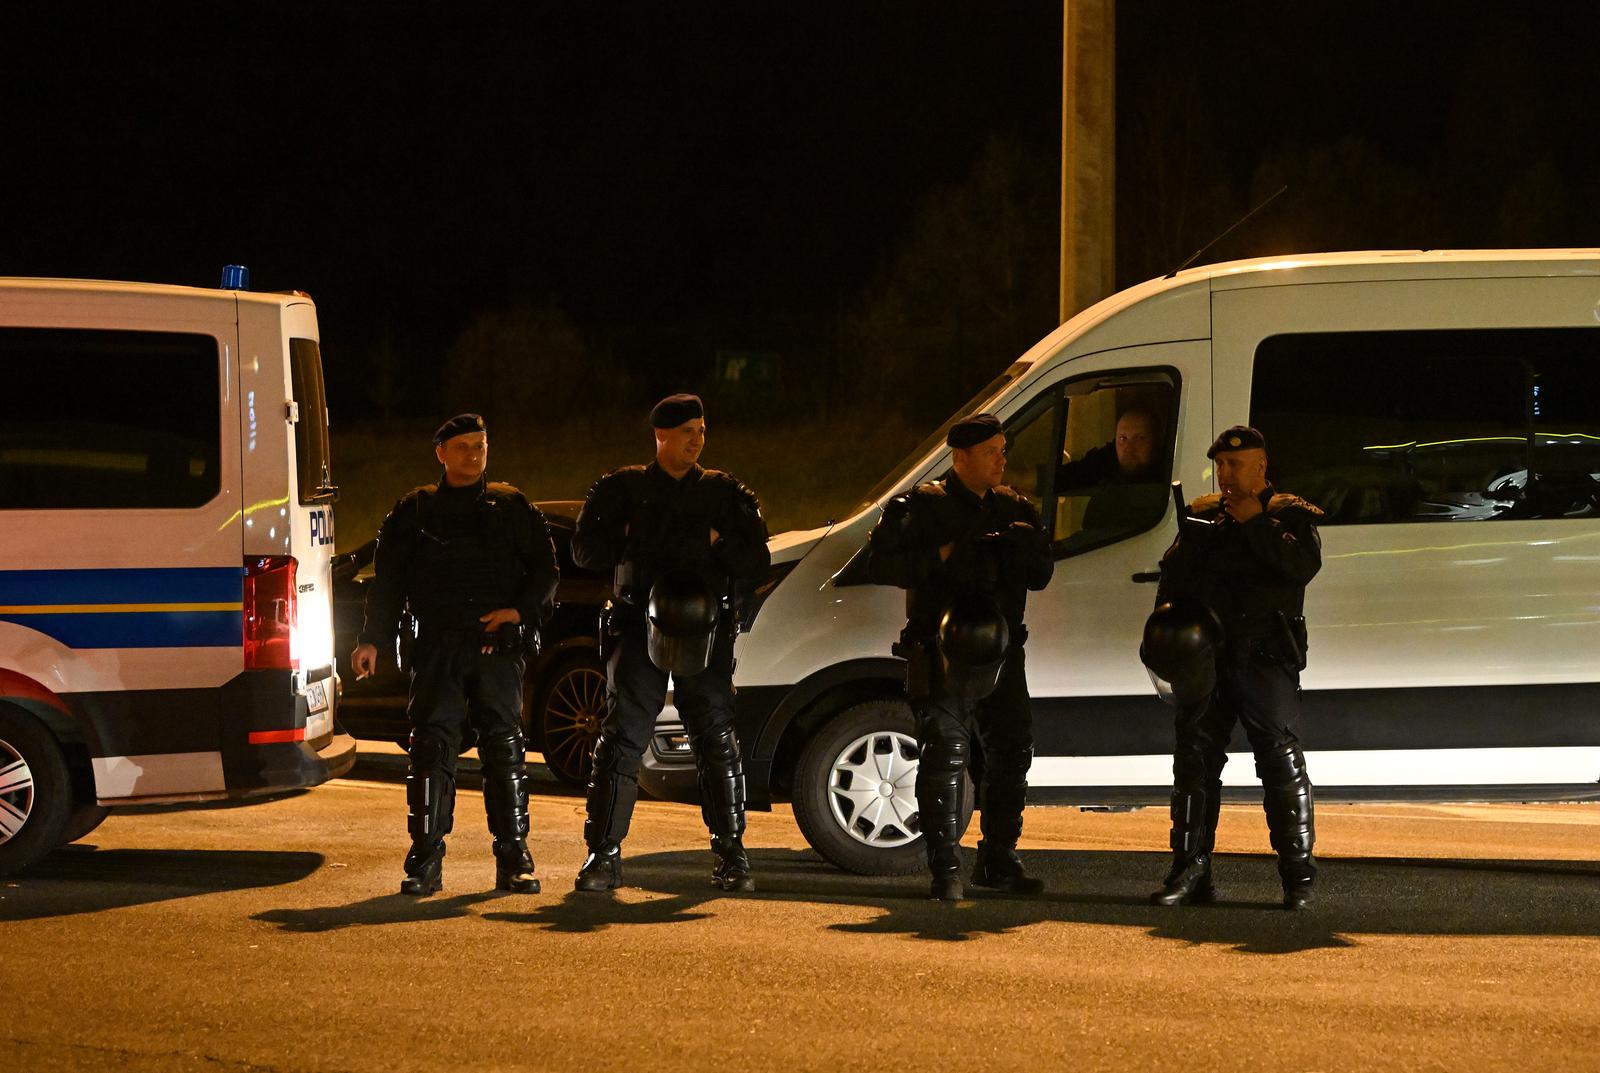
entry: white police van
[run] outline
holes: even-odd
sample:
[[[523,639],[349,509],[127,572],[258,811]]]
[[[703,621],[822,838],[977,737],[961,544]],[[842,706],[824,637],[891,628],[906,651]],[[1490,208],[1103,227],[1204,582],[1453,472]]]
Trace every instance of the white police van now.
[[[94,828],[110,806],[238,798],[320,783],[347,770],[356,757],[353,740],[335,729],[336,686],[331,619],[332,484],[329,477],[327,416],[314,305],[305,294],[249,294],[243,269],[231,266],[220,289],[74,280],[0,279],[0,874],[15,871]]]
[[[1197,268],[1122,291],[1060,326],[961,410],[998,413],[1010,437],[1007,480],[1042,510],[1058,560],[1050,587],[1028,598],[1028,668],[1037,743],[1029,800],[1087,805],[1161,804],[1169,793],[1172,724],[1136,656],[1161,556],[1176,531],[1168,479],[1180,479],[1189,497],[1215,490],[1206,450],[1218,429],[1245,422],[1264,431],[1274,482],[1321,505],[1324,568],[1308,589],[1309,658],[1300,731],[1320,801],[1600,799],[1600,250],[1325,253]],[[949,461],[942,427],[837,524],[773,539],[774,569],[738,654],[739,727],[755,802],[789,796],[810,843],[831,861],[858,871],[890,873],[920,867],[911,723],[891,645],[903,622],[903,593],[866,583],[861,549],[886,500],[944,472]],[[1143,409],[1163,431],[1158,473],[1147,484],[1066,487],[1059,464],[1109,442],[1119,414]],[[694,791],[680,726],[660,724],[643,782],[659,796],[688,797]],[[1236,793],[1258,784],[1245,752],[1223,774]]]

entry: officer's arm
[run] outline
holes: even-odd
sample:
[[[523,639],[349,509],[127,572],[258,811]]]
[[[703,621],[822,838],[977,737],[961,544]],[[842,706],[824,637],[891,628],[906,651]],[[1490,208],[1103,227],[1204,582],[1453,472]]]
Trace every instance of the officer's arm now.
[[[571,546],[574,562],[583,569],[608,574],[622,558],[627,539],[627,515],[625,498],[621,484],[612,474],[599,479],[591,488],[577,520]]]
[[[737,481],[732,481],[734,492],[727,507],[722,513],[718,534],[720,540],[712,547],[718,563],[732,577],[751,580],[760,579],[771,565],[767,527],[761,514],[759,501],[753,491]]]
[[[914,514],[911,496],[898,496],[885,505],[881,518],[870,534],[868,548],[868,574],[873,583],[912,589],[925,585],[940,563],[938,546],[920,538],[926,528]]]
[[[405,497],[397,504],[381,525],[374,556],[374,578],[367,588],[364,623],[358,642],[373,645],[382,651],[392,651],[400,614],[406,598],[405,588],[416,543],[415,502],[412,497]]]
[[[1261,513],[1243,526],[1252,555],[1271,566],[1277,572],[1301,585],[1309,583],[1321,567],[1320,545],[1313,516],[1307,511],[1294,507]]]
[[[559,579],[559,569],[554,546],[545,517],[536,506],[527,502],[528,514],[523,516],[518,511],[517,540],[517,554],[525,569],[525,575],[513,604],[520,614],[522,622],[531,626],[544,623],[554,610],[554,597]]]
[[[1019,527],[1014,523],[1012,527],[1012,565],[1019,570],[1019,577],[1030,591],[1039,591],[1047,586],[1053,574],[1054,560],[1039,513],[1027,499],[1018,499],[1026,528]]]

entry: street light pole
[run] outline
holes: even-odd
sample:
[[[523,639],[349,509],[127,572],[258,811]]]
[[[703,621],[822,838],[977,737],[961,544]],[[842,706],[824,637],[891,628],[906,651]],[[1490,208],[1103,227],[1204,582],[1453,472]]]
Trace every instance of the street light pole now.
[[[1060,318],[1062,322],[1112,292],[1115,282],[1115,0],[1063,0],[1063,66]]]

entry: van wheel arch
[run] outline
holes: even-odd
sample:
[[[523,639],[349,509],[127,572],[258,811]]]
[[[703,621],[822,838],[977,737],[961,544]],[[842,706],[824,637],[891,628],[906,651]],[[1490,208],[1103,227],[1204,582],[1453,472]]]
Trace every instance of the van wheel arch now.
[[[897,659],[861,659],[835,665],[814,673],[793,687],[778,706],[761,736],[761,742],[773,742],[771,784],[786,794],[792,792],[794,772],[800,756],[817,730],[842,711],[867,701],[904,699],[904,662]]]

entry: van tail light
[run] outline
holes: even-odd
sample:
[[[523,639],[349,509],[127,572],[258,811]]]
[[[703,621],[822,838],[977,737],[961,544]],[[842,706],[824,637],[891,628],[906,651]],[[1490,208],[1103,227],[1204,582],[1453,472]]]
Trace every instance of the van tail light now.
[[[243,623],[244,666],[246,670],[299,670],[299,659],[296,560],[289,556],[248,557],[244,562]]]

